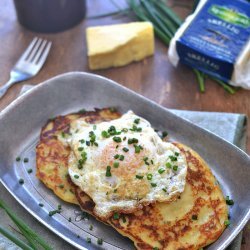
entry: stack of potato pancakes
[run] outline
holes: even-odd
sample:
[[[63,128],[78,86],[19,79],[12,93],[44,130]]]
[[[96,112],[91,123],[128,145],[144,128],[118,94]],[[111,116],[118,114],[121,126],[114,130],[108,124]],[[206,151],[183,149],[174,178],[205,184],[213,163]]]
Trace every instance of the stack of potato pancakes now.
[[[170,142],[167,137],[163,139],[151,126],[149,122],[130,111],[122,115],[112,108],[106,108],[93,111],[85,111],[58,117],[48,122],[42,129],[39,142],[36,149],[37,177],[60,198],[67,202],[79,205],[83,211],[87,212],[102,222],[111,226],[122,235],[131,239],[137,249],[199,249],[216,241],[225,228],[225,222],[228,218],[228,211],[226,203],[220,188],[210,169],[201,157],[190,148],[178,142]]]

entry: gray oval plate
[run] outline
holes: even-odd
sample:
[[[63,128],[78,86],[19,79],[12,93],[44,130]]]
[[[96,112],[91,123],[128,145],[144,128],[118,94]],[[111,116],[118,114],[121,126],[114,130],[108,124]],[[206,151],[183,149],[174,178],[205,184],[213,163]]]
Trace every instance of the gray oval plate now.
[[[172,138],[193,148],[206,160],[222,187],[224,194],[229,195],[234,199],[235,203],[230,212],[231,218],[231,224],[217,241],[208,247],[209,250],[215,249],[220,250],[226,248],[247,222],[250,216],[250,157],[238,148],[211,133],[196,126],[189,122],[178,117],[166,109],[147,99],[127,89],[108,79],[91,74],[74,72],[55,77],[39,85],[20,97],[7,107],[0,115],[0,181],[19,202],[30,213],[51,230],[70,243],[80,249],[96,249],[100,248],[111,249],[133,249],[133,243],[126,238],[121,236],[113,229],[80,212],[78,207],[64,203],[61,215],[57,214],[52,217],[48,216],[48,212],[56,208],[61,201],[55,195],[36,179],[34,174],[28,174],[26,169],[31,168],[35,174],[35,146],[38,140],[41,128],[49,118],[77,111],[83,108],[89,110],[105,107],[117,107],[122,113],[130,109],[151,122],[153,127],[162,130],[167,130]],[[28,157],[29,163],[18,162],[14,159],[19,155],[23,158]],[[101,247],[96,244],[98,238],[103,238],[104,242]],[[93,243],[90,245],[85,242],[86,237],[90,237]],[[20,178],[24,178],[24,186],[17,183]],[[90,223],[94,226],[93,230],[89,230]],[[68,222],[68,217],[72,217],[72,223]],[[45,207],[39,206],[40,201]],[[80,238],[75,237],[80,234]]]

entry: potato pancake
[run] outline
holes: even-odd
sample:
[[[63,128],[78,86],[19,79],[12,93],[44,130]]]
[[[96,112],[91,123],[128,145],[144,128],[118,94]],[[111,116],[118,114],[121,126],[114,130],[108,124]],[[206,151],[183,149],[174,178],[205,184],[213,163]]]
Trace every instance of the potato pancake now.
[[[137,249],[150,250],[154,248],[171,250],[184,249],[198,249],[206,246],[217,240],[226,227],[224,223],[228,217],[228,209],[223,195],[219,187],[215,178],[207,165],[198,154],[186,146],[179,144],[175,144],[186,156],[188,165],[187,180],[186,186],[184,192],[180,195],[179,199],[171,203],[157,203],[153,205],[145,206],[142,210],[138,211],[133,214],[124,214],[116,215],[107,222],[114,227],[121,234],[130,238],[134,243]],[[82,209],[92,214],[94,206],[94,202],[77,187],[76,195]]]
[[[102,221],[114,227],[120,234],[129,238],[133,241],[137,249],[165,249],[169,250],[184,249],[198,249],[206,246],[217,240],[225,228],[224,222],[228,219],[228,211],[226,203],[220,188],[216,180],[208,166],[198,154],[188,147],[178,143],[174,143],[186,157],[188,167],[185,188],[177,200],[170,203],[162,202],[151,204],[132,214],[116,214],[108,220]],[[71,122],[77,119],[82,119],[87,122],[93,124],[114,119],[119,118],[120,114],[109,109],[103,109],[90,112],[82,112],[64,116],[60,116],[50,121],[43,127],[36,153],[37,159],[37,177],[58,196],[65,201],[76,204],[80,204],[82,210],[93,215],[98,219],[94,213],[95,203],[78,187],[73,184],[68,174],[68,160],[71,149],[61,140],[69,135]]]
[[[106,108],[104,109],[97,109],[94,111],[81,111],[81,112],[64,116],[59,116],[54,119],[50,120],[42,129],[40,136],[40,140],[36,148],[36,164],[37,170],[36,175],[48,188],[52,189],[55,194],[63,200],[71,203],[78,204],[77,200],[74,193],[75,188],[68,174],[68,159],[70,152],[70,148],[65,144],[58,138],[67,137],[70,130],[70,123],[77,119],[81,119],[89,123],[98,123],[103,121],[107,121],[121,117],[120,114],[112,109]]]

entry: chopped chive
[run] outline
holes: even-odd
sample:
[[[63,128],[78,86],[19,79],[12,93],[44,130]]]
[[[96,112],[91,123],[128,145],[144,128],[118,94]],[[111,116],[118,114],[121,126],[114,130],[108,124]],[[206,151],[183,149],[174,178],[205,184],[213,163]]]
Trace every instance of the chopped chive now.
[[[128,148],[124,147],[123,150],[124,152],[128,152],[130,150]]]
[[[86,242],[90,244],[91,242],[91,238],[87,237],[86,240]]]
[[[114,168],[118,168],[119,166],[119,162],[114,162],[113,165]]]
[[[114,159],[118,159],[120,156],[121,155],[117,154],[114,156]]]
[[[59,210],[53,210],[49,212],[49,216],[51,217],[57,213],[61,213],[60,212]]]
[[[107,166],[106,171],[106,177],[111,177],[112,176],[111,171],[111,167],[109,166]]]
[[[171,163],[167,162],[169,163],[166,163],[166,167],[169,168],[173,167],[172,166]]]
[[[126,133],[127,131],[128,133],[128,129],[127,128],[123,128],[121,131]]]
[[[150,163],[151,161],[151,164],[154,164],[153,160],[151,159]]]
[[[157,247],[153,247],[153,249],[151,250],[159,250],[159,248]]]
[[[156,187],[158,185],[155,183],[151,183],[152,188],[153,187]]]
[[[162,134],[162,139],[168,136],[168,132],[167,131],[163,131]]]
[[[128,144],[131,144],[138,143],[138,139],[134,138],[130,138],[129,140],[128,138]]]
[[[170,160],[173,161],[177,161],[177,157],[175,156],[169,156]]]
[[[83,151],[85,149],[83,147],[79,147],[78,150],[79,151]]]
[[[19,184],[22,184],[20,185],[24,184],[24,180],[22,178],[20,179],[19,180]]]
[[[139,124],[140,120],[140,118],[138,118],[134,120],[135,125],[136,124]]]
[[[178,152],[177,152],[175,152],[175,156],[177,156],[178,158],[179,154]]]
[[[134,144],[135,152],[136,153],[140,153],[141,148],[139,147],[141,146],[135,145]]]
[[[76,179],[79,179],[79,175],[74,175],[75,180]]]
[[[137,125],[133,125],[132,129],[130,129],[130,131],[139,132],[143,131],[142,130],[142,128],[140,127],[135,126]]]
[[[90,146],[90,141],[86,141],[86,145],[89,146]]]
[[[16,157],[16,161],[18,162],[22,159],[20,157]]]
[[[120,137],[113,137],[113,141],[116,141],[114,142],[120,143],[122,141]]]
[[[198,218],[199,217],[195,214],[193,215],[192,216],[192,220],[197,220]]]
[[[60,203],[58,206],[58,210],[61,210],[62,209],[62,205]]]
[[[176,165],[174,165],[173,168],[174,171],[177,171],[178,170],[178,166]]]
[[[152,174],[147,174],[147,178],[148,180],[152,180],[153,176]]]
[[[101,133],[102,137],[107,138],[111,137],[110,136],[107,131],[102,131]]]
[[[119,215],[116,211],[113,215],[113,219],[118,220],[119,219]]]
[[[80,238],[80,235],[77,235],[77,238]]]
[[[29,158],[24,158],[23,162],[25,163],[29,162]]]
[[[101,245],[103,244],[103,239],[99,238],[98,237],[97,242],[100,246]]]
[[[230,224],[230,220],[225,220],[224,223],[225,226],[229,226]]]
[[[143,179],[144,176],[138,175],[136,175],[136,178],[139,179]]]
[[[163,191],[166,192],[167,192],[167,189],[166,188],[162,188]]]
[[[123,141],[124,141],[128,138],[126,137],[127,136],[123,137]]]
[[[158,170],[158,173],[161,174],[165,172],[165,169],[162,168]]]
[[[41,207],[43,207],[45,205],[42,203],[37,204]]]
[[[233,200],[228,197],[230,196],[226,196],[226,204],[231,206],[234,205],[234,201]]]
[[[83,144],[84,142],[85,144],[85,140],[83,139],[79,140],[79,142]]]
[[[68,220],[70,223],[72,221],[71,217],[69,217]]]
[[[33,170],[31,168],[26,171],[29,173],[29,174],[33,172]]]
[[[59,188],[63,189],[65,187],[63,186],[65,185],[61,184],[60,183]]]
[[[93,226],[92,223],[89,227],[89,231],[90,229],[92,232],[93,228]]]
[[[123,156],[125,155],[120,155],[119,158],[120,161],[123,161],[125,157]]]

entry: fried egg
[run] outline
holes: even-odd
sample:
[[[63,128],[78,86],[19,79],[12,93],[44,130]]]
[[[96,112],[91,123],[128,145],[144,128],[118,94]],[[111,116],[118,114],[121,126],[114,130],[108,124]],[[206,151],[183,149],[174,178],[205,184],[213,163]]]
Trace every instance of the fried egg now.
[[[66,140],[71,149],[68,165],[69,174],[73,182],[93,200],[95,204],[94,213],[97,217],[105,219],[118,212],[131,213],[150,203],[172,201],[184,190],[186,179],[187,169],[187,165],[185,157],[176,146],[169,142],[164,142],[154,130],[151,126],[149,122],[130,111],[119,118],[108,122],[102,122],[95,125],[87,123],[80,119],[72,122],[70,132],[71,136]]]

